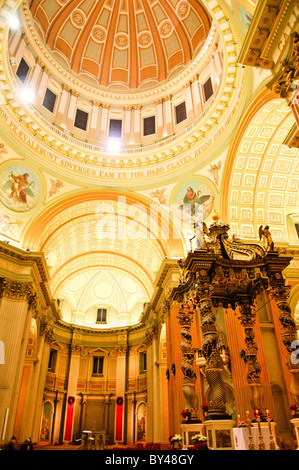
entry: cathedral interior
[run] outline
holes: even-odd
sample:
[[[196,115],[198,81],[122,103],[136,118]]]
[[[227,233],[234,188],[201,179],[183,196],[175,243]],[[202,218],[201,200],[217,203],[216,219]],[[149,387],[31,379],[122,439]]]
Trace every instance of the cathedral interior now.
[[[286,0],[0,0],[0,447],[5,450],[14,436],[17,447],[30,436],[36,449],[52,449],[62,446],[77,449],[196,449],[201,446],[213,450],[294,450],[299,447],[299,163],[299,1]]]

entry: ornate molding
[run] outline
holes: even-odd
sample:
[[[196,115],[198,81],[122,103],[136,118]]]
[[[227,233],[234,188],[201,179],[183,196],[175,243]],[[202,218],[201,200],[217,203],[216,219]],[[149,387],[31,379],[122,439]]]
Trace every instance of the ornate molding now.
[[[269,88],[280,95],[280,97],[286,99],[289,103],[294,93],[298,89],[299,69],[299,34],[295,32],[291,36],[290,41],[289,52],[286,59],[281,62],[281,67],[278,73],[274,78],[267,86]]]
[[[5,297],[17,301],[26,300],[31,308],[36,308],[37,303],[36,302],[36,295],[33,289],[33,286],[31,282],[21,282],[12,280],[5,278],[0,278],[0,297]]]

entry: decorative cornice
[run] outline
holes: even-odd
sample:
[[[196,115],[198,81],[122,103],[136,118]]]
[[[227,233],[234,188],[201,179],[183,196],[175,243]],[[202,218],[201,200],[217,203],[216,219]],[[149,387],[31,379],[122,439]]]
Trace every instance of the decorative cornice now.
[[[286,16],[290,16],[292,9],[290,8],[291,0],[273,0],[270,5],[263,0],[260,0],[255,8],[255,12],[248,31],[238,59],[239,62],[245,65],[259,67],[267,69],[272,69],[275,64],[273,57],[273,46],[278,42],[278,38],[280,27]]]

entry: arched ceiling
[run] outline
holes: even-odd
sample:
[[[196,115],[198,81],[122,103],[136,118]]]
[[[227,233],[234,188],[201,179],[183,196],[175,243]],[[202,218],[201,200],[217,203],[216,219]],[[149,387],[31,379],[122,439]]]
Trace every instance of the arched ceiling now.
[[[258,239],[258,229],[260,225],[270,225],[273,238],[276,242],[289,242],[291,233],[288,229],[288,218],[299,214],[299,149],[289,147],[283,144],[295,121],[294,116],[284,99],[272,99],[258,109],[244,127],[244,132],[237,147],[233,147],[231,163],[227,168],[229,182],[226,202],[223,198],[227,219],[233,232],[247,239]]]
[[[76,322],[95,327],[103,328],[103,324],[95,324],[96,312],[97,308],[103,307],[108,309],[107,328],[137,323],[140,319],[140,315],[143,310],[144,303],[149,301],[149,296],[139,278],[135,276],[133,272],[126,272],[113,266],[105,266],[102,262],[100,267],[91,265],[83,269],[74,271],[71,276],[67,279],[59,289],[58,297],[64,314],[64,320],[72,323]]]
[[[32,15],[44,37],[47,47],[55,53],[57,59],[70,70],[103,87],[134,89],[154,86],[180,72],[199,50],[207,36],[210,28],[210,21],[204,9],[197,0],[108,0],[53,0],[33,0],[30,8]]]
[[[121,314],[132,315],[131,322],[137,321],[132,312],[137,302],[149,301],[154,290],[156,276],[164,257],[183,256],[180,237],[175,235],[169,220],[140,199],[133,197],[124,198],[117,194],[103,191],[85,197],[81,194],[67,198],[61,203],[44,212],[32,225],[26,237],[25,245],[45,253],[50,271],[51,287],[54,297],[66,299],[75,311],[79,310],[84,311],[96,302],[105,303]],[[112,285],[115,279],[114,299],[112,294],[105,299],[95,295],[94,285],[105,281]],[[83,272],[87,283],[79,289],[82,294],[75,295],[69,285],[75,283],[74,277],[78,275],[81,280]],[[122,290],[126,291],[124,285],[138,286],[135,298],[131,292],[131,301],[125,293],[121,294]],[[82,295],[86,301],[82,303]]]

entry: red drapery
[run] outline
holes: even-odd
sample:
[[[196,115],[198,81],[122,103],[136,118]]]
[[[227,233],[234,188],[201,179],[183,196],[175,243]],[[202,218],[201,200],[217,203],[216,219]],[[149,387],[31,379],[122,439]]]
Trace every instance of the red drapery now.
[[[122,441],[122,434],[123,414],[123,401],[122,397],[118,397],[117,399],[116,414],[116,429],[115,440],[118,441]]]
[[[67,414],[66,424],[65,431],[65,440],[70,441],[72,436],[72,427],[74,408],[74,403],[75,401],[73,397],[69,397],[68,401]]]

